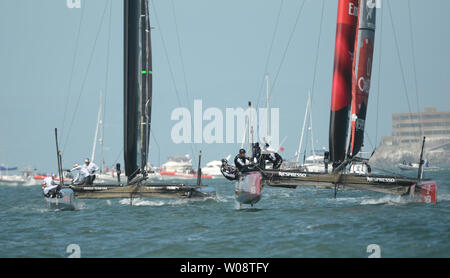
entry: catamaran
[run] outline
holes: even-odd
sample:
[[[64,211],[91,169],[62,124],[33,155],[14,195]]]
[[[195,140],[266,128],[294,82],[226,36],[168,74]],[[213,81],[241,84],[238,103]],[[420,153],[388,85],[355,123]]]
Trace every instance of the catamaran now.
[[[364,190],[406,196],[413,201],[435,203],[437,199],[437,187],[435,182],[427,179],[423,179],[423,152],[425,141],[425,136],[423,140],[417,178],[412,178],[401,176],[373,175],[369,172],[365,173],[351,172],[346,168],[355,163],[367,163],[367,159],[363,159],[357,156],[363,146],[365,122],[370,85],[374,44],[376,9],[370,0],[339,0],[338,9],[334,68],[329,135],[329,161],[332,173],[312,173],[300,170],[272,170],[262,169],[242,174],[236,184],[236,188],[240,188],[240,193],[236,200],[242,203],[254,204],[260,200],[262,187],[267,186],[293,188],[300,186],[314,186],[334,189],[335,197],[339,188]]]
[[[120,180],[120,163],[116,167],[118,182],[113,184],[70,186],[74,191],[77,198],[122,198],[155,197],[183,198],[198,197],[207,197],[214,193],[211,188],[201,185],[201,179],[197,179],[197,185],[189,186],[184,184],[172,183],[157,184],[150,181],[147,166],[151,118],[152,96],[152,66],[151,35],[148,0],[124,0],[124,154],[126,182]]]
[[[74,195],[74,191],[70,188],[64,187],[64,182],[62,166],[62,162],[61,153],[59,149],[57,128],[55,128],[55,136],[57,157],[57,161],[59,177],[58,181],[59,183],[57,187],[51,190],[55,192],[44,192],[44,198],[49,209],[68,210],[75,210],[76,206]],[[45,185],[45,181],[43,184]]]

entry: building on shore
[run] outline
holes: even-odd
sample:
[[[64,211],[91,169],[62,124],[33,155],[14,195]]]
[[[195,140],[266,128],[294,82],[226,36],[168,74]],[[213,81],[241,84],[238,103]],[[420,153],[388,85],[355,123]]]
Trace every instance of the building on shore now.
[[[450,163],[450,156],[447,155],[450,150],[450,112],[440,112],[435,108],[425,108],[424,112],[416,113],[401,113],[392,115],[392,136],[387,137],[383,137],[381,143],[373,157],[374,162],[396,162],[404,160],[415,161],[419,159],[418,157],[420,150],[423,137],[426,137],[425,151],[427,159],[440,163]]]
[[[422,142],[423,135],[427,137],[427,141],[450,141],[450,112],[438,112],[436,108],[425,108],[424,112],[416,113],[412,113],[392,114],[392,137],[383,137],[382,144],[391,145],[396,145],[416,143]]]

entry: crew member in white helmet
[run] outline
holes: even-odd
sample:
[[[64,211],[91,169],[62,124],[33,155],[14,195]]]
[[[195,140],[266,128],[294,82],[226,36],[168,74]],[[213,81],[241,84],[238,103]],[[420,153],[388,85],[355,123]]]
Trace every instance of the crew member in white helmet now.
[[[45,178],[44,179],[42,183],[42,188],[44,196],[47,197],[55,198],[56,197],[58,192],[59,182],[54,179],[56,178],[54,174],[50,174],[52,175]]]
[[[83,166],[87,170],[89,175],[88,176],[86,180],[86,184],[91,185],[92,185],[96,177],[95,173],[99,170],[99,168],[95,163],[91,162],[90,162],[89,158],[86,158],[85,163]]]
[[[73,184],[77,185],[84,184],[89,174],[87,167],[84,167],[75,163],[70,171],[71,172],[77,171],[77,174],[73,180]]]

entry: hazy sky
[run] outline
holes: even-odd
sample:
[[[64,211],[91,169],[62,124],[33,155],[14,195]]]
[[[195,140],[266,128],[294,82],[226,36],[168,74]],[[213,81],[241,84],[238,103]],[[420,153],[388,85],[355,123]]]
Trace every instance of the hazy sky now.
[[[172,127],[177,122],[170,119],[171,113],[177,106],[192,108],[194,99],[202,99],[204,109],[215,106],[224,112],[226,108],[245,107],[248,100],[257,101],[260,93],[264,93],[263,80],[266,66],[274,86],[272,90],[271,106],[280,108],[280,141],[286,136],[284,157],[291,158],[297,149],[309,89],[313,90],[313,118],[316,149],[328,146],[328,136],[335,33],[336,29],[337,0],[172,0],[153,0],[149,9],[152,28],[153,68],[154,75],[152,127],[157,143],[151,137],[150,162],[156,164],[165,162],[168,156],[203,151],[203,163],[237,153],[240,144],[174,144],[170,136]],[[122,1],[92,0],[81,0],[82,9],[68,9],[65,0],[0,0],[0,164],[23,167],[29,165],[44,171],[56,170],[56,155],[53,129],[57,126],[63,134],[61,141],[65,168],[90,156],[97,119],[100,89],[106,94],[104,127],[105,159],[107,164],[123,161],[123,28]],[[450,19],[448,15],[450,4],[448,0],[409,0],[412,22],[410,27],[408,0],[382,0],[382,9],[377,11],[377,28],[372,81],[366,127],[367,133],[365,151],[372,151],[376,137],[391,135],[391,114],[418,110],[433,105],[440,110],[450,111],[450,52]],[[281,13],[270,57],[269,52],[281,3]],[[400,53],[397,52],[390,16],[389,5],[391,10]],[[419,108],[417,104],[414,76],[414,62],[416,66]],[[318,54],[315,85],[312,89],[315,63]],[[296,18],[304,1],[304,5],[295,29]],[[77,46],[77,36],[81,16],[82,20]],[[322,31],[320,32],[322,5],[323,9]],[[401,70],[398,54],[400,54],[404,75]],[[412,60],[412,38],[415,56]],[[381,56],[381,76],[378,70]],[[264,106],[264,94],[259,103]],[[411,108],[407,108],[407,94]],[[380,96],[377,110],[378,92]]]

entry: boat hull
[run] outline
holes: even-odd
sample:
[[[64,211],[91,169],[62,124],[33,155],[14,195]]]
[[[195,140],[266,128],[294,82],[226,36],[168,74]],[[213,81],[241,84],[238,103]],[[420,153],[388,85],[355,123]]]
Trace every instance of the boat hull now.
[[[275,187],[295,188],[299,186],[312,186],[322,188],[331,188],[365,190],[388,194],[406,196],[410,196],[412,200],[420,202],[427,202],[436,203],[437,199],[436,195],[437,189],[436,184],[432,181],[427,180],[421,181],[414,179],[403,177],[399,177],[375,175],[341,174],[337,173],[327,174],[322,174],[293,171],[275,171],[265,170],[263,173],[263,185]]]
[[[181,184],[155,184],[153,185],[138,185],[120,186],[116,185],[84,186],[74,186],[72,187],[75,193],[76,198],[83,199],[102,199],[125,198],[155,197],[160,198],[204,198],[212,195],[216,192],[205,190],[205,186],[188,186]]]
[[[262,177],[261,173],[257,172],[247,173],[242,175],[236,183],[235,190],[235,196],[237,201],[242,204],[248,204],[252,205],[258,202],[261,198],[262,181]]]
[[[437,201],[437,186],[434,182],[430,181],[426,181],[424,182],[420,182],[415,185],[411,188],[411,193],[410,191],[411,198],[418,202],[431,203],[436,203]]]
[[[75,208],[75,195],[73,190],[69,188],[64,188],[60,190],[60,194],[61,195],[56,198],[49,198],[45,197],[46,202],[49,209],[68,210],[74,210]]]

